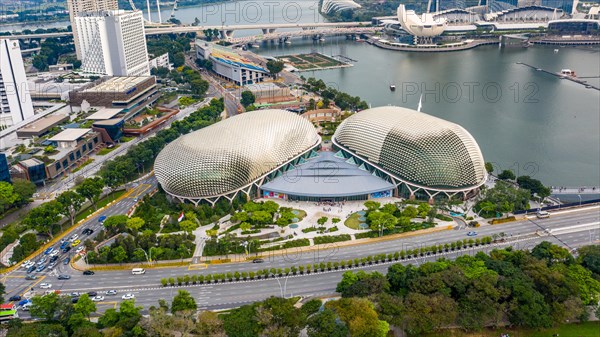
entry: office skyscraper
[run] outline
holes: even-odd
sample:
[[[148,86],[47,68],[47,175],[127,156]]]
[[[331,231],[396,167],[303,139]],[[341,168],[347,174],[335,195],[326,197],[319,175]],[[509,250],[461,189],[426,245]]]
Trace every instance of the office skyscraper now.
[[[19,123],[34,116],[34,111],[26,78],[20,47],[18,41],[6,39],[0,39],[0,128],[5,128]]]
[[[73,34],[77,57],[79,59],[81,59],[81,52],[79,44],[78,33],[75,23],[75,18],[78,14],[86,12],[93,12],[109,10],[118,10],[118,0],[67,0],[68,7],[71,25],[73,30]]]
[[[82,58],[82,70],[89,73],[113,76],[150,76],[143,16],[141,11],[130,11],[118,10],[114,11],[88,12],[79,14],[75,19]]]

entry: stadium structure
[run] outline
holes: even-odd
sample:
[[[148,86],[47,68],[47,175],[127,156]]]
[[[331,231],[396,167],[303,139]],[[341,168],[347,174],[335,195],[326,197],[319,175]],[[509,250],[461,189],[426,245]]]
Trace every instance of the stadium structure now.
[[[415,199],[433,200],[453,197],[468,198],[475,195],[487,177],[482,154],[473,137],[459,125],[413,110],[390,106],[368,109],[353,115],[342,122],[327,146],[321,147],[321,139],[311,122],[291,112],[283,110],[261,110],[244,113],[183,136],[166,146],[157,157],[155,164],[155,174],[162,188],[176,200],[197,204],[204,201],[213,205],[222,198],[232,201],[236,198],[268,198],[303,201],[328,201],[363,200],[394,196]]]

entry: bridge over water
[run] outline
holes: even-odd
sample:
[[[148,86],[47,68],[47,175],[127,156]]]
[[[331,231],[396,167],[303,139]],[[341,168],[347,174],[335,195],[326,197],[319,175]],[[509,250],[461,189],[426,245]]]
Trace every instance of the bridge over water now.
[[[242,30],[257,30],[261,31],[265,34],[273,33],[278,29],[288,29],[311,30],[322,28],[328,28],[333,29],[337,28],[364,27],[372,24],[370,22],[321,22],[317,23],[289,23],[267,24],[235,25],[229,25],[175,26],[152,28],[145,28],[146,35],[159,35],[175,33],[188,33],[192,32],[201,33],[205,30],[212,29],[217,29],[221,34],[221,38],[232,38],[235,31]],[[61,37],[72,36],[72,32],[59,32],[57,33],[27,34],[6,36],[6,38],[17,39],[41,39]]]
[[[350,35],[372,33],[382,29],[381,27],[353,27],[349,28],[338,28],[320,29],[296,31],[291,31],[276,33],[267,33],[267,34],[228,39],[227,41],[237,45],[261,41],[279,40],[284,41],[292,38],[303,37],[308,37],[319,38],[323,36],[338,35]]]

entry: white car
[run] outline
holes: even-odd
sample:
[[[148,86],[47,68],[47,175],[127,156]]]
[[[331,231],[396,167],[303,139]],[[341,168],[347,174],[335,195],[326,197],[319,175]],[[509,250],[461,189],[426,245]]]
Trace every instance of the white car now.
[[[60,251],[56,249],[55,249],[48,255],[52,257],[53,256],[54,256],[58,255]]]
[[[134,299],[135,298],[134,294],[130,293],[128,293],[124,295],[123,294],[122,299],[125,300]]]
[[[117,291],[115,290],[108,290],[107,292],[106,290],[106,295],[117,295]]]
[[[98,295],[94,297],[93,296],[92,301],[97,302],[103,301],[105,299],[104,296]]]
[[[83,251],[84,249],[84,247],[83,246],[79,246],[75,251],[76,255],[77,254]]]
[[[78,234],[74,234],[70,237],[69,241],[72,242],[78,239],[79,235],[78,237]]]
[[[21,267],[22,267],[26,269],[30,268],[30,267],[35,265],[35,262],[28,260],[24,261],[21,265]]]
[[[48,283],[41,283],[40,286],[41,289],[48,289],[52,288],[52,284]]]

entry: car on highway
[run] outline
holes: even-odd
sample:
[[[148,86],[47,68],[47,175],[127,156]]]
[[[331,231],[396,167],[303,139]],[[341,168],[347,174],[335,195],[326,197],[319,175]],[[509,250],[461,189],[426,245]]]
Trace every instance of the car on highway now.
[[[69,246],[69,241],[66,241],[65,239],[65,241],[61,243],[60,248],[61,250],[68,246]]]
[[[106,220],[107,216],[105,215],[103,215],[98,218],[98,222],[102,223]]]
[[[41,283],[40,286],[41,289],[48,289],[52,288],[52,284],[48,283]]]
[[[80,293],[78,292],[71,292],[69,295],[69,296],[74,297],[79,297],[80,295]]]
[[[547,218],[551,217],[550,216],[549,212],[540,210],[536,213],[536,217],[540,219]]]
[[[43,265],[39,265],[36,269],[36,272],[40,272],[44,270],[46,267],[46,265],[45,264],[41,264]]]
[[[75,251],[76,255],[77,254],[83,251],[84,249],[84,247],[83,246],[79,246]]]
[[[85,270],[83,273],[83,275],[93,275],[95,274],[94,271],[90,270]]]
[[[20,301],[21,301],[21,296],[17,295],[15,295],[11,297],[10,296],[9,301],[13,302]]]
[[[477,232],[471,231],[470,230],[467,234],[467,236],[471,236],[470,237],[478,235],[477,234]]]
[[[53,257],[57,256],[60,252],[58,249],[54,249],[49,255],[49,256]]]
[[[58,279],[61,280],[68,280],[72,277],[69,275],[63,274],[59,274],[61,275],[58,275]]]
[[[115,290],[109,290],[104,294],[112,296],[114,295],[117,295],[117,291]]]
[[[78,234],[74,234],[70,237],[69,241],[72,242],[78,239],[79,237],[79,235]]]
[[[98,295],[96,291],[90,291],[87,293],[90,297],[94,297]]]
[[[52,256],[49,261],[50,262],[55,262],[58,258],[58,256]]]
[[[70,246],[65,247],[62,251],[64,252],[62,253],[67,253],[73,248]]]
[[[18,307],[22,307],[24,305],[28,303],[31,303],[31,300],[27,299],[23,299],[25,300],[21,300],[18,304]]]
[[[71,300],[73,304],[77,303],[79,299],[79,297],[72,297],[72,300]]]
[[[68,265],[70,261],[70,258],[68,257],[63,260],[63,265]]]
[[[21,267],[26,269],[33,265],[35,265],[35,263],[29,260],[24,261],[21,265]]]
[[[55,261],[52,261],[54,262],[50,262],[48,265],[49,270],[50,269],[54,268],[57,264],[59,262]]]
[[[34,275],[27,275],[25,278],[25,280],[36,280],[38,277]],[[33,268],[35,268],[34,266]]]
[[[134,294],[130,293],[128,293],[124,295],[123,294],[122,299],[125,300],[134,299],[135,298]]]
[[[27,272],[28,274],[31,273],[36,270],[36,266],[35,265],[30,267],[27,269]]]
[[[263,259],[259,258],[252,260],[252,263],[263,263],[264,261]]]
[[[44,252],[44,255],[47,255],[51,253],[54,249],[53,247],[51,247],[47,248]]]
[[[22,305],[21,305],[18,307],[22,310],[28,311],[31,306],[32,306],[32,302],[30,300],[26,300],[28,301]]]
[[[78,239],[74,240],[71,244],[72,247],[75,247],[81,243],[82,242]]]
[[[98,295],[96,297],[95,295],[92,299],[92,301],[97,302],[104,301],[105,297],[104,299],[104,296]]]
[[[94,230],[90,228],[87,228],[83,230],[82,233],[82,234],[87,235],[89,235],[93,233],[94,231]]]
[[[38,266],[41,265],[45,264],[47,260],[47,257],[45,256],[43,256],[37,263]]]

